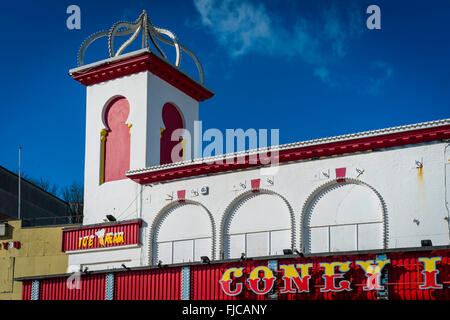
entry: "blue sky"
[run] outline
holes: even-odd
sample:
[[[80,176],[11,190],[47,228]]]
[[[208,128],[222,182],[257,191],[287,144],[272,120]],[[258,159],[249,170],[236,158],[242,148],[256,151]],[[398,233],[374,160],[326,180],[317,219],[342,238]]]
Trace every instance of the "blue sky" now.
[[[215,97],[200,104],[200,116],[204,129],[217,128],[223,131],[227,128],[280,129],[280,143],[286,143],[446,118],[450,116],[450,39],[448,24],[450,20],[450,2],[444,0],[418,1],[364,1],[299,0],[271,1],[241,0],[125,1],[21,1],[2,3],[0,23],[3,31],[1,51],[2,73],[0,84],[2,95],[0,132],[2,137],[0,165],[14,171],[18,168],[18,145],[22,146],[22,170],[29,176],[46,179],[61,188],[75,181],[83,184],[85,131],[85,87],[68,77],[68,70],[76,66],[76,58],[79,47],[85,38],[96,31],[109,29],[118,20],[134,21],[145,8],[154,25],[173,31],[181,41],[197,55],[205,70],[205,85],[215,92]],[[81,8],[81,30],[70,30],[66,28],[67,8],[72,3]],[[377,4],[381,10],[381,30],[367,30],[367,6]],[[86,52],[86,63],[109,57],[105,41],[98,41]],[[194,65],[185,55],[180,68],[197,77]]]

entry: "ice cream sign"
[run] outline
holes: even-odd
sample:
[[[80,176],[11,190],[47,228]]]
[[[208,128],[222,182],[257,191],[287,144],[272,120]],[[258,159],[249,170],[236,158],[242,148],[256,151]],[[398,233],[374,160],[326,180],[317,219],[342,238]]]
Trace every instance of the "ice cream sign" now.
[[[85,248],[92,248],[94,245],[94,241],[98,241],[98,244],[102,247],[109,245],[119,245],[124,243],[124,232],[117,232],[113,233],[113,232],[106,233],[105,229],[101,229],[94,234],[81,237],[79,237],[78,244],[78,249]]]
[[[143,221],[139,219],[122,223],[106,224],[95,225],[63,229],[62,240],[62,252],[96,249],[134,245],[139,244],[140,229]]]

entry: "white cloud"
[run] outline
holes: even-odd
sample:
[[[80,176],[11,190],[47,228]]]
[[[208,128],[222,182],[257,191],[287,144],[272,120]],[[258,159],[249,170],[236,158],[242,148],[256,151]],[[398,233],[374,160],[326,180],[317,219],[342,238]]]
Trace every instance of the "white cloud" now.
[[[271,22],[264,5],[256,5],[247,1],[243,1],[225,0],[221,1],[211,0],[195,0],[194,3],[201,16],[202,24],[215,34],[220,44],[225,47],[230,55],[235,56],[240,56],[252,50],[259,50],[264,49],[265,44],[271,41],[272,34],[270,26]]]
[[[334,4],[329,8],[323,10],[318,18],[313,20],[302,17],[297,17],[295,23],[288,27],[278,22],[284,20],[273,12],[269,13],[263,3],[255,3],[250,0],[193,0],[200,15],[202,25],[212,34],[231,56],[240,56],[252,52],[265,54],[298,57],[310,64],[322,63],[326,60],[342,57],[346,55],[350,38],[361,35],[361,31],[356,32],[355,24],[363,25],[356,19],[353,11],[346,12],[344,17]]]
[[[328,7],[324,7],[312,18],[305,15],[296,16],[293,23],[285,23],[283,17],[272,11],[268,12],[264,4],[250,0],[193,0],[201,19],[201,25],[216,38],[219,44],[229,56],[236,58],[250,53],[274,56],[299,60],[311,66],[313,75],[329,86],[339,88],[345,88],[358,85],[363,77],[356,75],[346,77],[340,74],[333,74],[333,67],[339,64],[350,52],[352,42],[361,37],[366,27],[364,21],[364,12],[353,2],[349,2],[341,9],[332,1]],[[372,89],[362,90],[371,93],[378,93],[389,77],[393,70],[383,61],[383,65],[379,64],[373,67],[387,72],[377,78],[372,75],[366,76],[365,81]]]

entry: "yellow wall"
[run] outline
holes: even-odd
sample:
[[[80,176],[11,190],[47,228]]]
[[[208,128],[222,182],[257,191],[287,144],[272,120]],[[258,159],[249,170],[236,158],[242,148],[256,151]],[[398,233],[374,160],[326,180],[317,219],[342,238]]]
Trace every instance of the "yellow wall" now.
[[[18,281],[13,281],[13,278],[66,273],[68,264],[68,257],[65,253],[61,252],[62,226],[37,227],[29,228],[22,228],[20,219],[13,221],[8,221],[8,231],[6,236],[0,236],[0,300],[20,300],[22,292],[22,283]],[[12,248],[5,250],[2,243],[10,241],[20,241],[20,249]]]

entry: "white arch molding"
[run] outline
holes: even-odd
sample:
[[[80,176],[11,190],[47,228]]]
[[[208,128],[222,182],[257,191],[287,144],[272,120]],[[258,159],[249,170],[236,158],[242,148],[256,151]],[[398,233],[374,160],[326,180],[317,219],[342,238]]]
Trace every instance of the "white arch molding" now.
[[[357,186],[363,188],[357,192],[360,194],[366,193],[367,199],[359,199],[362,201],[367,200],[367,206],[373,205],[374,199],[377,202],[379,221],[374,221],[373,216],[368,218],[366,223],[362,217],[359,221],[353,216],[354,221],[347,224],[343,223],[340,224],[338,220],[342,220],[349,219],[350,216],[342,218],[328,216],[327,219],[333,219],[337,222],[336,225],[329,225],[324,227],[342,228],[340,232],[345,233],[345,228],[356,224],[356,238],[358,236],[358,225],[364,225],[368,230],[372,227],[381,225],[381,233],[378,247],[372,249],[386,249],[388,245],[388,219],[386,203],[378,191],[370,185],[358,179],[350,178],[339,178],[328,182],[318,187],[311,193],[305,202],[301,210],[300,241],[300,247],[304,253],[311,253],[311,229],[315,227],[311,225],[311,221],[314,215],[314,211],[318,208],[323,211],[326,206],[322,204],[322,208],[319,208],[326,198],[331,199],[330,195],[333,191],[337,195],[337,190],[342,188],[341,192],[347,192],[349,195],[353,190],[350,186]],[[328,251],[333,252],[330,244],[330,234],[328,234]],[[341,199],[337,205],[342,206],[345,199]],[[362,210],[361,215],[366,214]],[[329,215],[333,214],[331,209]],[[341,250],[344,251],[354,251],[352,250]],[[342,189],[347,187],[347,191]],[[357,244],[358,238],[355,239]]]
[[[229,239],[232,222],[240,208],[254,198],[264,196],[272,196],[278,198],[285,206],[284,210],[288,211],[288,217],[283,218],[288,221],[288,227],[290,234],[289,244],[286,248],[295,249],[295,216],[292,208],[287,199],[272,190],[264,189],[253,189],[244,192],[237,196],[226,208],[222,217],[220,228],[220,240],[219,247],[220,259],[234,258],[230,256],[230,239]],[[268,213],[273,215],[280,214],[281,210],[273,212]],[[253,232],[247,232],[256,234],[265,231],[263,230]],[[241,226],[245,218],[244,217],[241,222]],[[241,234],[245,234],[244,230]]]
[[[196,201],[186,199],[182,201],[173,201],[162,208],[158,213],[154,219],[150,228],[149,243],[150,241],[149,250],[149,265],[156,265],[160,259],[157,258],[161,256],[158,251],[159,249],[160,238],[165,236],[164,234],[160,234],[161,229],[164,228],[164,223],[179,209],[185,208],[193,206],[198,208],[194,208],[197,216],[206,215],[208,218],[210,225],[210,230],[204,230],[204,234],[208,234],[211,239],[211,245],[208,254],[209,258],[214,259],[215,253],[216,234],[215,233],[215,223],[213,217],[207,208],[202,204]],[[175,241],[186,241],[190,239],[183,239],[182,234],[179,239],[172,239]],[[186,226],[181,223],[181,229]],[[162,262],[167,264],[172,262],[164,261]],[[202,238],[206,240],[207,236]]]

